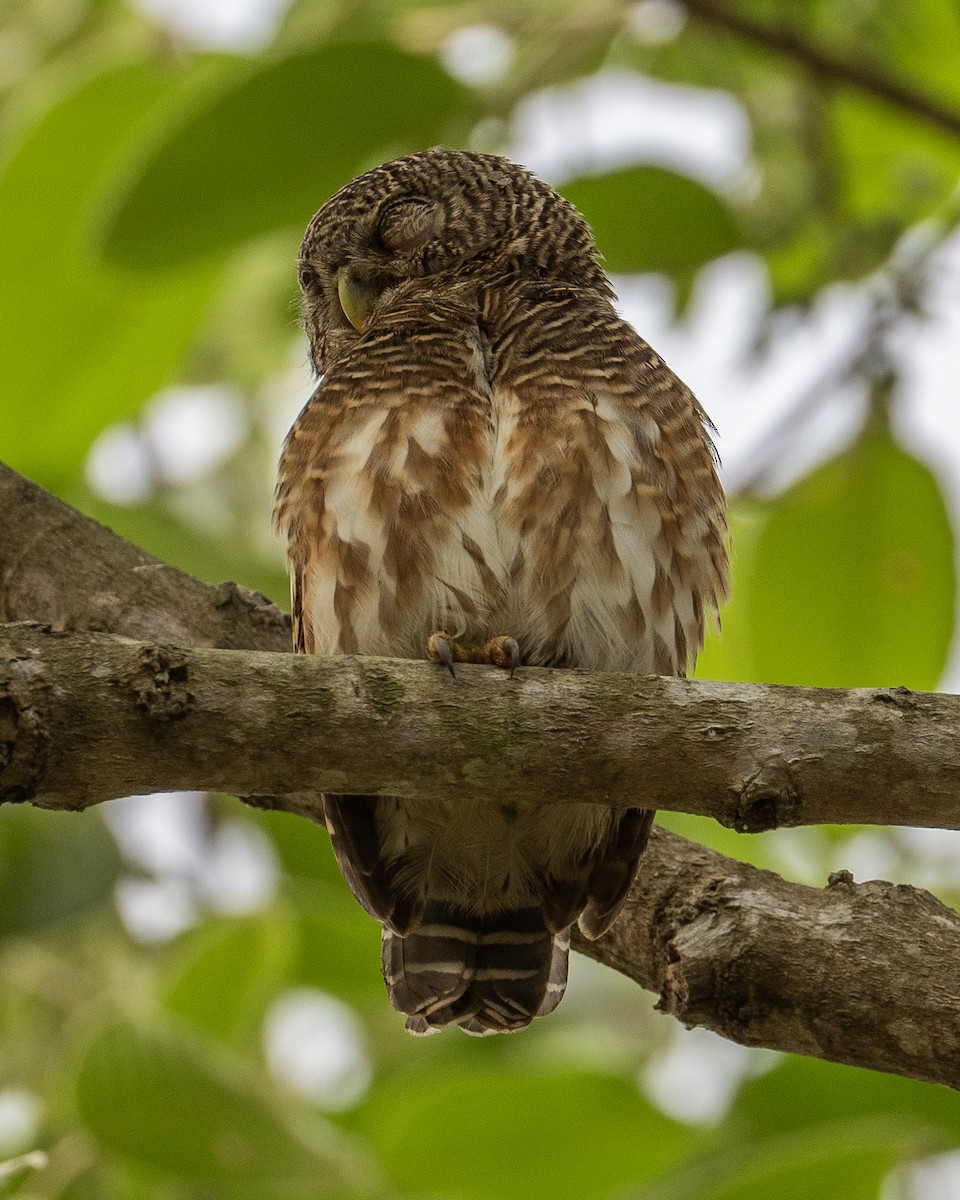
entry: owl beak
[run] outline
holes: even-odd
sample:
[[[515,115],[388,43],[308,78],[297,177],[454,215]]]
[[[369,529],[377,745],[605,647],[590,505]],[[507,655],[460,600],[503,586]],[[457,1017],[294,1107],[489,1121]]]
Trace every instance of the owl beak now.
[[[361,282],[346,268],[341,268],[337,274],[337,289],[342,310],[355,329],[362,332],[368,320],[377,298],[378,293],[371,284]]]

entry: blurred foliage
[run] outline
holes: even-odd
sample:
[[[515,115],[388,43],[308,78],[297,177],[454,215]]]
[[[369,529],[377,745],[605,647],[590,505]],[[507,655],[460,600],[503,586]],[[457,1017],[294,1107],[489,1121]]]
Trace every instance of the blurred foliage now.
[[[665,273],[684,304],[702,267],[732,250],[760,256],[775,305],[759,346],[786,305],[803,311],[837,281],[880,280],[873,318],[836,389],[853,382],[872,396],[859,436],[783,492],[748,490],[734,500],[735,597],[699,668],[714,677],[816,684],[937,686],[954,632],[954,528],[936,476],[896,440],[890,333],[925,311],[928,256],[954,228],[960,156],[960,12],[954,0],[713,4],[650,0],[627,6],[595,0],[292,2],[265,43],[245,52],[207,49],[119,0],[8,0],[1,15],[0,287],[0,453],[7,462],[156,553],[215,583],[228,575],[280,598],[287,585],[268,519],[277,442],[309,386],[296,318],[295,247],[317,205],[357,172],[390,156],[437,143],[507,150],[521,105],[546,88],[576,87],[604,69],[725,94],[743,109],[751,141],[750,169],[721,187],[651,159],[602,168],[572,159],[558,185],[587,214],[612,273]],[[801,1200],[912,1196],[907,1163],[960,1146],[960,1098],[935,1088],[802,1059],[704,1062],[731,1096],[708,1124],[680,1119],[688,1099],[669,1069],[687,1034],[652,1015],[648,996],[580,960],[561,1010],[517,1039],[407,1038],[386,1002],[378,970],[378,931],[342,886],[324,832],[290,816],[251,812],[241,819],[276,859],[275,894],[238,915],[196,869],[144,863],[96,817],[15,810],[0,813],[0,1195],[33,1200],[244,1200],[248,1197],[636,1198],[640,1200]],[[909,879],[923,865],[901,838],[852,830],[795,830],[747,840],[690,817],[663,821],[728,852],[817,883],[869,837],[884,838],[890,875]],[[346,1091],[285,1072],[267,1033],[281,1000],[305,996],[333,1004],[341,1022],[324,1062],[344,1052]],[[208,461],[183,468],[184,430],[160,436],[171,386],[227,387],[237,435]],[[114,891],[158,884],[190,898],[184,930],[166,941],[133,936],[118,915]],[[450,46],[477,24],[500,30],[504,69],[452,77]],[[238,818],[235,801],[204,800],[200,855]],[[120,439],[137,467],[132,482],[105,450]],[[957,867],[944,859],[940,892],[956,892]],[[807,414],[799,407],[786,436],[802,439]]]

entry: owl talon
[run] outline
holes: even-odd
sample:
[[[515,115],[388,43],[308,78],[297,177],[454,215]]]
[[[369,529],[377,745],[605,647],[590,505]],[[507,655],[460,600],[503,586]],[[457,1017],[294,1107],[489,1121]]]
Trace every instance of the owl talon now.
[[[520,653],[518,642],[510,636],[499,636],[488,642],[485,648],[487,656],[486,661],[495,666],[509,671],[509,677],[512,678],[519,663]]]
[[[430,658],[434,661],[446,666],[452,677],[456,679],[456,673],[453,665],[456,660],[455,648],[456,644],[451,637],[441,630],[430,635],[427,644],[427,651]]]

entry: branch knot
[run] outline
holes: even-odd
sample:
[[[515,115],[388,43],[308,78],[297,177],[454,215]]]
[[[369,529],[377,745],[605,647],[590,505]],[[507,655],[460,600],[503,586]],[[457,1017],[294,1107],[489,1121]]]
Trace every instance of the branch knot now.
[[[758,833],[798,823],[797,817],[802,807],[802,797],[791,764],[779,754],[774,754],[759,765],[743,782],[737,791],[738,801],[731,823],[733,829],[741,833]]]
[[[188,687],[189,667],[185,656],[172,648],[157,646],[145,646],[139,651],[134,668],[125,679],[118,681],[131,689],[136,697],[137,708],[155,721],[169,721],[181,719],[188,714],[194,705],[195,695]]]

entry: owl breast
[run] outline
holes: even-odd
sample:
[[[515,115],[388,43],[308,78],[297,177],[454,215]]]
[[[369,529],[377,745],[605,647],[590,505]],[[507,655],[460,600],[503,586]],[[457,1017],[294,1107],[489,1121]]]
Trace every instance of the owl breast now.
[[[715,603],[723,530],[689,499],[697,473],[716,483],[707,441],[690,393],[681,391],[683,428],[659,392],[675,401],[678,382],[630,329],[623,344],[642,348],[640,355],[597,354],[588,340],[568,350],[549,336],[562,317],[542,310],[492,349],[477,326],[476,315],[447,308],[419,317],[415,327],[366,335],[351,361],[325,379],[288,439],[284,459],[293,460],[308,446],[312,457],[286,473],[298,482],[279,509],[298,514],[289,541],[294,577],[302,578],[304,649],[317,653],[353,653],[424,657],[427,637],[440,628],[469,643],[507,632],[518,640],[523,663],[664,674],[681,672],[702,641],[704,607]],[[684,453],[694,460],[685,473]]]

